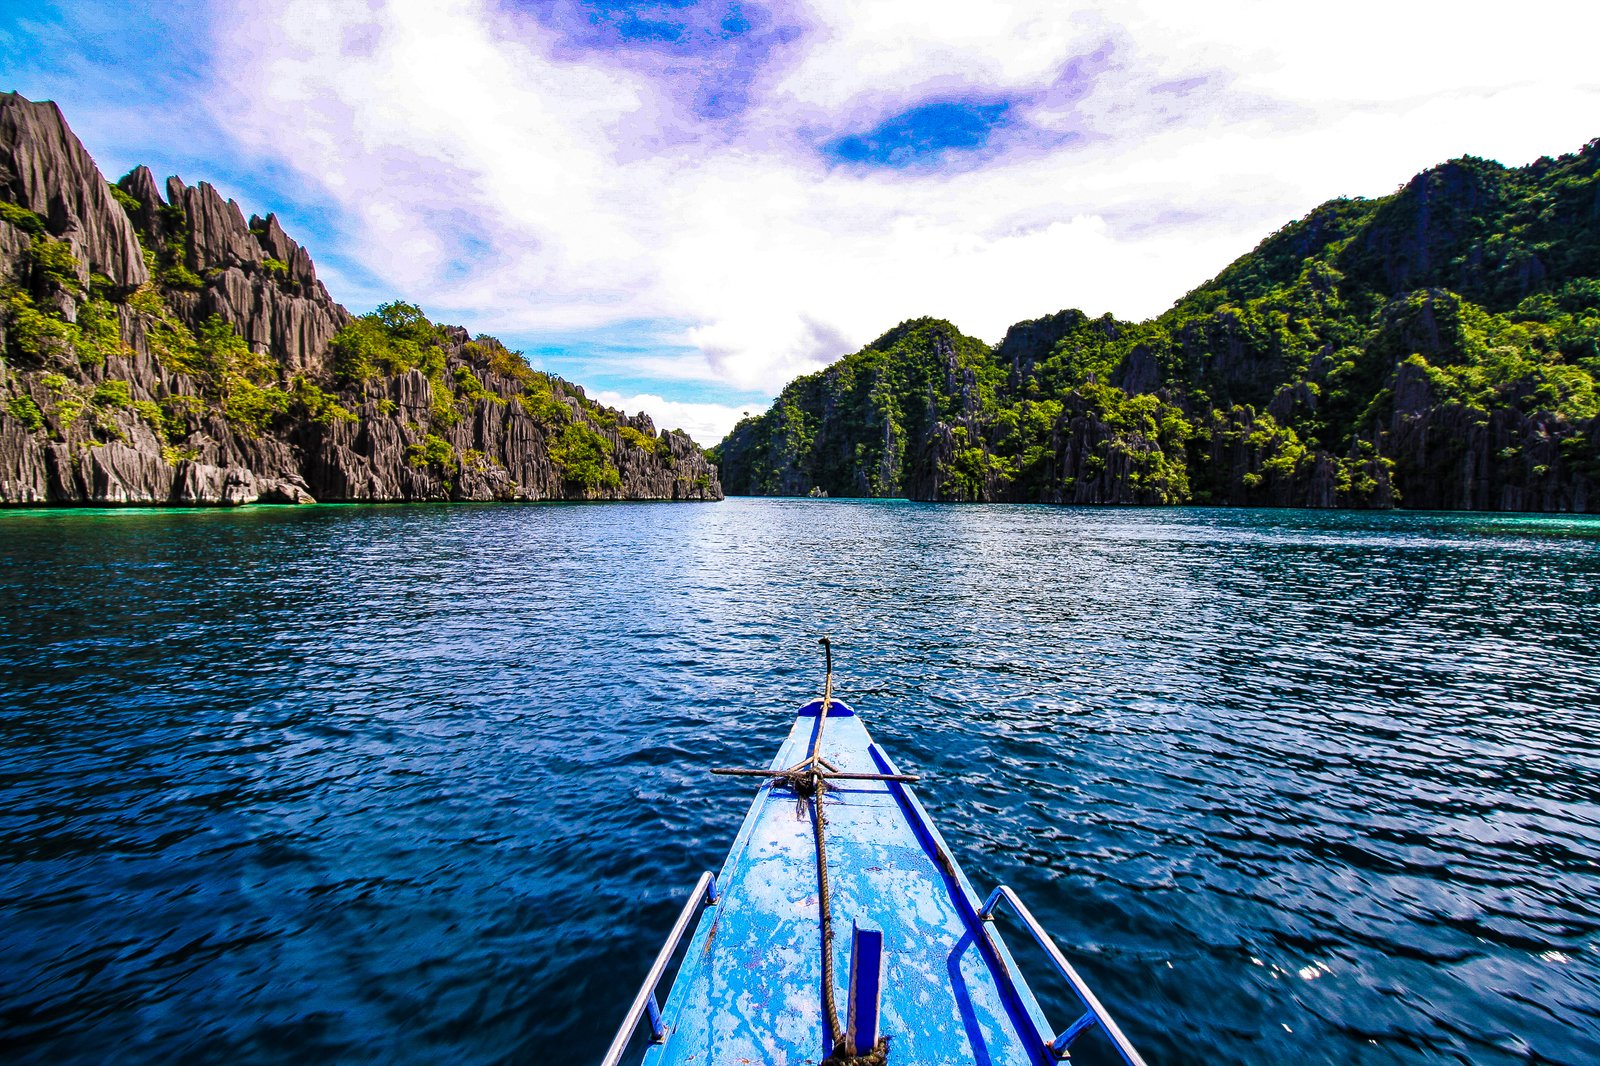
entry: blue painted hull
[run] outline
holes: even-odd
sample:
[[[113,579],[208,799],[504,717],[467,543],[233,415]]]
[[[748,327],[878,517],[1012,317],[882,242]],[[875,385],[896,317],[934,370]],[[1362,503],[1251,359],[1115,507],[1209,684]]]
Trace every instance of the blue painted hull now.
[[[906,783],[881,781],[835,781],[824,797],[837,1001],[844,1010],[853,921],[868,922],[883,931],[884,968],[880,1030],[889,1040],[891,1064],[1031,1064],[1052,1062],[1045,1019],[992,924],[978,920],[980,902]],[[830,1051],[821,995],[822,945],[817,869],[809,802],[770,782],[762,784],[718,878],[719,900],[702,914],[663,1011],[664,1035],[644,1055],[645,1066],[757,1063],[785,1066],[819,1063]],[[840,771],[883,774],[896,771],[848,705],[832,702],[820,753]],[[803,708],[771,768],[791,767],[809,754],[821,701]]]

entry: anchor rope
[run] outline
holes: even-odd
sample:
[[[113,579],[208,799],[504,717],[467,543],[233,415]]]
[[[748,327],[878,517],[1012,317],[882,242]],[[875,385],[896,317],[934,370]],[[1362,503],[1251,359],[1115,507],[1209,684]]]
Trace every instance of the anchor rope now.
[[[831,891],[826,855],[823,795],[828,786],[820,754],[821,743],[831,704],[832,680],[831,641],[826,635],[820,639],[826,655],[825,687],[818,723],[808,760],[782,773],[781,778],[800,794],[802,785],[809,794],[817,864],[822,948],[822,990],[825,1019],[831,1051],[819,1066],[885,1066],[887,1059],[887,1039],[881,1037],[874,1048],[863,1051],[854,1047],[839,1017],[835,989]]]
[[[825,636],[821,639],[826,659],[824,695],[810,754],[812,821],[817,863],[822,946],[822,986],[824,1007],[833,1059],[843,1051],[854,1051],[841,1046],[846,1037],[840,1024],[834,989],[833,936],[831,917],[831,888],[827,870],[822,794],[827,786],[819,771],[818,762],[822,739],[831,705],[832,676],[830,639]]]

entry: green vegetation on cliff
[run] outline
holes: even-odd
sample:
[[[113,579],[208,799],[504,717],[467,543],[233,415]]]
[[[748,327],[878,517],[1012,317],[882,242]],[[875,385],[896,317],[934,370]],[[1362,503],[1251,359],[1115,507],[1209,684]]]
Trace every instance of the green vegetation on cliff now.
[[[194,451],[179,447],[213,412],[244,438],[301,425],[324,426],[359,420],[353,409],[372,397],[379,415],[394,414],[395,403],[382,395],[391,380],[416,371],[427,381],[427,412],[404,456],[411,467],[451,472],[470,462],[486,469],[494,461],[480,451],[459,451],[436,432],[455,426],[481,403],[504,407],[510,400],[484,383],[503,378],[514,386],[513,398],[545,429],[548,455],[572,493],[587,495],[618,489],[621,479],[605,429],[617,432],[622,444],[672,465],[670,443],[618,420],[618,414],[595,404],[576,386],[538,371],[492,336],[467,341],[462,330],[430,321],[419,306],[397,300],[347,322],[329,340],[329,379],[320,384],[303,372],[291,373],[270,355],[252,346],[221,315],[184,313],[182,293],[205,284],[183,265],[189,238],[184,213],[163,208],[161,237],[137,230],[151,282],[120,292],[96,275],[85,286],[82,268],[66,241],[49,237],[39,215],[2,200],[0,219],[29,233],[24,284],[0,285],[0,325],[11,364],[41,371],[49,402],[44,408],[26,392],[8,396],[4,409],[29,432],[49,432],[64,440],[88,412],[132,411],[161,435],[166,461],[175,462]],[[182,376],[189,393],[161,389],[155,397],[135,399],[127,380],[105,379],[92,386],[75,382],[79,370],[136,355],[122,335],[124,319],[131,323],[159,368]],[[128,438],[114,418],[100,417],[92,425],[84,446]],[[113,185],[117,206],[135,213],[140,201]],[[282,261],[267,259],[263,266],[274,277],[288,272]]]
[[[417,305],[397,300],[355,317],[329,295],[307,250],[290,238],[275,215],[250,216],[206,181],[190,186],[174,175],[162,184],[143,166],[108,184],[55,106],[0,92],[0,503],[227,504],[337,500],[719,499],[722,492],[702,449],[680,431],[658,432],[650,418],[604,408],[568,382],[539,372],[499,341],[431,321]]]
[[[396,300],[348,323],[330,341],[334,378],[344,388],[364,390],[371,383],[414,372],[426,379],[429,397],[429,426],[444,428],[454,426],[480,402],[503,406],[509,399],[488,389],[474,368],[512,382],[517,388],[514,398],[543,427],[548,439],[548,454],[569,487],[583,495],[619,488],[622,478],[612,458],[613,445],[597,428],[617,428],[617,415],[588,399],[579,387],[533,369],[522,356],[488,335],[464,342],[455,328],[431,322],[418,306]],[[430,433],[408,447],[407,459],[413,467],[451,468],[465,462],[443,438]],[[646,435],[625,425],[631,444]],[[464,360],[452,367],[450,353],[458,347]]]
[[[1600,453],[1596,441],[1600,369],[1600,144],[1598,140],[1577,153],[1515,169],[1468,157],[1434,168],[1382,200],[1333,200],[1277,232],[1155,320],[1133,323],[1068,311],[1015,326],[992,348],[932,318],[905,323],[866,348],[786,387],[767,413],[742,421],[716,449],[727,492],[756,494],[905,495],[922,499],[1154,504],[1188,502],[1600,510]]]

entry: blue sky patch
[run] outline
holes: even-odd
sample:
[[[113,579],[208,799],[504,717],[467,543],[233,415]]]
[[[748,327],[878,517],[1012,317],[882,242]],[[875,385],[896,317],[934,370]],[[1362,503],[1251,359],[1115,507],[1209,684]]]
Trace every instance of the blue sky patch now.
[[[1002,100],[944,101],[920,104],[887,119],[871,130],[839,136],[822,144],[823,155],[834,163],[899,169],[939,163],[952,154],[978,152],[989,147],[996,133],[1010,125],[1012,104]]]
[[[799,39],[803,29],[767,4],[737,0],[558,0],[542,3],[510,0],[516,8],[559,34],[567,48],[588,57],[604,56],[606,61],[653,75],[678,90],[674,93],[698,119],[716,120],[735,118],[749,109],[752,83],[784,47]]]
[[[638,361],[695,357],[699,349],[665,339],[681,332],[689,323],[667,319],[624,320],[598,328],[558,331],[499,331],[497,335],[509,346],[524,353],[532,365],[594,390],[610,390],[627,395],[650,393],[679,402],[714,403],[735,406],[748,405],[753,413],[764,409],[770,398],[766,393],[703,380],[676,380],[639,368]]]

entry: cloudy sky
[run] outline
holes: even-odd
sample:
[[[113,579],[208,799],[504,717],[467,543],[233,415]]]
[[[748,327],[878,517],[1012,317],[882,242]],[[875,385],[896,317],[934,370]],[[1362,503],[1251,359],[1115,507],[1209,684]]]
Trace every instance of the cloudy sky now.
[[[1520,164],[1600,137],[1600,4],[1524,0],[1516,5],[1352,0],[1333,5],[1247,0],[1086,4],[968,0],[769,2],[762,0],[299,0],[34,3],[0,4],[0,87],[56,101],[110,178],[138,164],[215,184],[250,212],[276,211],[311,250],[333,295],[359,313],[395,296],[419,302],[432,317],[496,335],[599,397],[714,443],[743,411],[760,411],[786,381],[854,350],[905,318],[933,314],[991,342],[1012,322],[1069,307],[1139,319],[1158,313],[1282,223],[1335,195],[1385,195],[1421,168],[1464,153]]]

